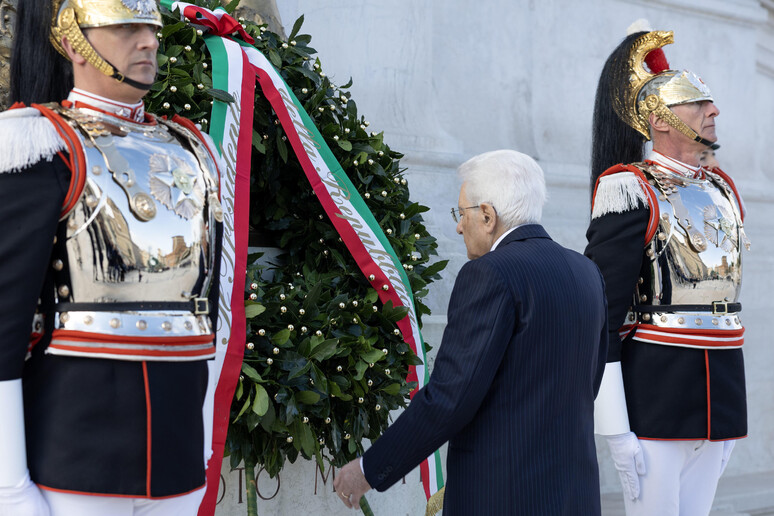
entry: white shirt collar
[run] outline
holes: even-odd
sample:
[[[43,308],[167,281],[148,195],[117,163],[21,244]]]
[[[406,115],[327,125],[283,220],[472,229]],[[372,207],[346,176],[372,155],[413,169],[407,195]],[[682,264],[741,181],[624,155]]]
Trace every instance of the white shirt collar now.
[[[670,157],[658,151],[652,150],[649,154],[647,159],[654,162],[658,165],[670,171],[689,178],[695,178],[701,176],[701,166],[699,165],[692,166]]]
[[[144,104],[142,100],[135,104],[128,104],[103,97],[75,87],[68,96],[68,100],[74,103],[79,102],[93,107],[136,122],[145,122],[145,117]]]
[[[521,224],[511,228],[506,231],[495,241],[490,250],[490,252],[496,249],[497,247],[505,237],[516,229],[524,225],[525,224]]]

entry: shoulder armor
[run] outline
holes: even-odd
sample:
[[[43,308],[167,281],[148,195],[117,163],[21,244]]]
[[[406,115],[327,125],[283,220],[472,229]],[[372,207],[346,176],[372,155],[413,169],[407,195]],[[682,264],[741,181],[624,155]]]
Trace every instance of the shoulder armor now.
[[[598,218],[610,213],[621,213],[634,210],[641,206],[649,207],[646,181],[644,177],[644,173],[640,168],[633,165],[617,165],[602,173],[597,182],[592,202],[592,219]]]
[[[0,155],[0,173],[9,172],[17,172],[44,159],[50,161],[56,153],[66,149],[65,142],[51,122],[37,109],[29,107],[11,109],[0,113],[0,140],[3,145],[3,151]]]
[[[718,167],[717,167],[710,170],[705,168],[705,173],[708,178],[725,191],[726,191],[727,195],[735,198],[740,214],[741,221],[744,220],[746,213],[746,208],[743,200],[732,178]]]
[[[225,164],[219,151],[210,135],[201,131],[191,120],[176,114],[171,120],[157,118],[158,121],[166,125],[192,142],[192,150],[200,159],[209,160],[213,168],[215,186],[218,191],[218,198],[220,198],[220,178],[225,170]]]

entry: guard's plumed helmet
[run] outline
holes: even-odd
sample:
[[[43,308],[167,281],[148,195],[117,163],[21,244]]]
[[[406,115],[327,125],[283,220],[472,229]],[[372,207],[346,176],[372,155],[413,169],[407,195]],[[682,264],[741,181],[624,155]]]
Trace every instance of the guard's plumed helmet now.
[[[51,22],[51,42],[62,55],[67,56],[61,43],[62,37],[67,37],[75,51],[89,63],[103,73],[114,78],[120,82],[124,82],[141,89],[150,89],[151,84],[140,83],[126,77],[110,63],[101,57],[84,36],[81,29],[128,24],[148,24],[162,27],[161,17],[156,0],[54,0],[54,16]]]
[[[650,129],[648,118],[652,112],[686,136],[709,146],[713,143],[702,139],[698,134],[680,120],[668,107],[677,105],[713,99],[707,85],[694,73],[686,70],[678,71],[670,69],[661,47],[674,41],[673,31],[649,31],[631,42],[627,64],[628,80],[613,89],[613,106],[620,118],[630,126],[642,134],[646,139],[650,141]]]
[[[654,114],[687,137],[716,149],[716,144],[702,138],[673,112],[670,107],[686,103],[713,100],[709,88],[695,73],[685,70],[671,70],[661,47],[674,42],[672,31],[653,31],[643,26],[648,23],[643,20],[639,20],[629,28],[629,34],[608,57],[601,74],[597,89],[594,113],[591,174],[592,186],[600,174],[617,163],[630,163],[642,161],[644,142],[651,139],[649,117]]]

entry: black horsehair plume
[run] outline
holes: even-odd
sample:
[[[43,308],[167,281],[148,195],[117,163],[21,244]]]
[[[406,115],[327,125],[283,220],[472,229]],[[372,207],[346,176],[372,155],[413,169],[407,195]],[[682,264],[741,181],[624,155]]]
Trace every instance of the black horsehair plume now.
[[[628,60],[633,42],[648,32],[640,31],[627,36],[611,54],[603,67],[597,89],[593,119],[591,173],[590,181],[592,192],[600,174],[615,164],[639,162],[643,160],[645,138],[640,133],[625,123],[616,113],[613,106],[613,99],[625,98],[625,90],[629,83],[629,75]]]
[[[65,98],[73,85],[71,64],[55,50],[49,39],[53,7],[51,0],[22,0],[18,4],[10,68],[10,102],[23,102],[28,105],[32,103],[58,102]]]

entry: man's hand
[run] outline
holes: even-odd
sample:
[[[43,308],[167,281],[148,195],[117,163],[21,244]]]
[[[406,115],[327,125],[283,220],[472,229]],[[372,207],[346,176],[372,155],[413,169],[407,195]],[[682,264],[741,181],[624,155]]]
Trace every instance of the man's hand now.
[[[642,452],[637,436],[632,432],[622,434],[609,436],[606,437],[616,469],[619,474],[625,496],[632,500],[639,498],[640,492],[640,483],[639,476],[645,474],[646,469]]]
[[[371,487],[368,483],[360,467],[360,459],[355,459],[343,467],[336,476],[334,483],[334,488],[342,502],[349,508],[359,508],[361,498]]]
[[[30,479],[28,473],[23,480],[16,486],[0,488],[0,516],[49,516],[50,513],[49,508],[39,489]]]

